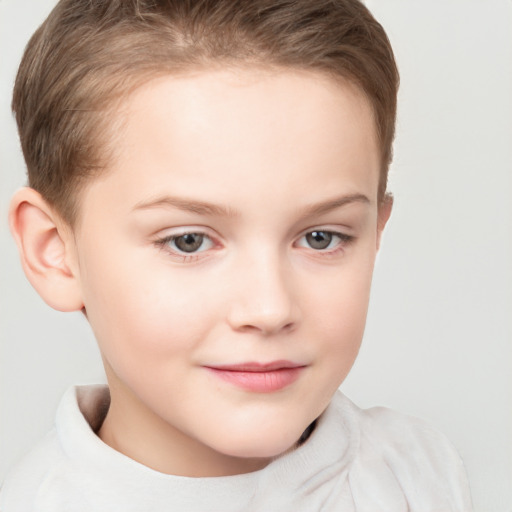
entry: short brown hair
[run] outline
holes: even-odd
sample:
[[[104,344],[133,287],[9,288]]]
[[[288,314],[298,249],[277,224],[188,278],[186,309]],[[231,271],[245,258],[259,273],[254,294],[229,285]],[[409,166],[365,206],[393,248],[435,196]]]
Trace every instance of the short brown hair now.
[[[388,169],[392,156],[399,77],[390,43],[382,27],[359,0],[61,0],[28,43],[17,75],[12,106],[16,116],[22,147],[28,170],[29,182],[72,225],[77,217],[80,184],[104,167],[109,138],[109,114],[118,99],[122,99],[145,81],[156,76],[218,63],[225,64],[253,63],[259,65],[316,70],[349,80],[364,92],[372,106],[381,153],[380,201],[385,197]]]

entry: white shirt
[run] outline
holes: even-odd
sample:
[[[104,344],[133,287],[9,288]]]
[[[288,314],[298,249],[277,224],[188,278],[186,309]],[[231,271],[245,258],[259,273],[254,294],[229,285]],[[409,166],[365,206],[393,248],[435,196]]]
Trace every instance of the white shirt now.
[[[323,511],[362,512],[467,512],[472,510],[466,475],[460,458],[444,436],[419,420],[382,408],[360,409],[338,391],[311,435],[302,446],[279,457],[262,470],[247,474],[226,477],[192,478],[163,474],[134,461],[109,447],[95,435],[108,409],[109,399],[108,387],[103,386],[72,387],[64,396],[58,410],[55,427],[36,449],[13,470],[0,491],[0,512],[170,512],[220,511],[225,512],[275,511],[306,512]]]

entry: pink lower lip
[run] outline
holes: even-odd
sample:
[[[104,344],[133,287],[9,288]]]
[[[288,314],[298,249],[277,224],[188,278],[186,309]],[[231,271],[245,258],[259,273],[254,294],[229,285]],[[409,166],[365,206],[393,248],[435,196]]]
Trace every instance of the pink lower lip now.
[[[282,368],[271,370],[254,371],[234,370],[230,370],[207,367],[210,371],[218,377],[228,382],[246,390],[262,393],[268,393],[280,390],[290,385],[298,379],[301,372],[304,368],[302,365],[297,367]]]

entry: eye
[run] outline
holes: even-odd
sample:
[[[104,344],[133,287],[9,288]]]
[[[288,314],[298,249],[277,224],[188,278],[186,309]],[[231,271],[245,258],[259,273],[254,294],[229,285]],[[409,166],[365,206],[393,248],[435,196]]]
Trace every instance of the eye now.
[[[322,250],[328,248],[331,243],[333,239],[333,234],[329,232],[325,231],[315,231],[308,233],[305,237],[308,244],[311,247],[318,250]]]
[[[167,246],[172,251],[178,253],[184,253],[188,254],[202,252],[207,250],[213,247],[213,241],[206,235],[202,233],[192,233],[186,233],[179,235],[172,235],[158,241],[158,244],[162,246]]]
[[[342,233],[324,230],[313,230],[301,237],[297,246],[310,248],[319,251],[323,251],[337,248],[338,247],[351,241],[353,237]]]
[[[205,239],[204,235],[196,233],[188,233],[177,237],[173,239],[173,243],[178,250],[189,253],[198,251],[201,247]]]

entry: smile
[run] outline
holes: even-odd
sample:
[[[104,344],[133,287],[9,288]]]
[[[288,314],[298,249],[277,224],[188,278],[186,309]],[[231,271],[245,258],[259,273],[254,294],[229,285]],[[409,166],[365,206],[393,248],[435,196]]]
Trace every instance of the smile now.
[[[217,377],[236,386],[249,391],[260,393],[269,393],[278,391],[290,385],[298,379],[305,366],[286,361],[278,361],[267,364],[253,363],[246,363],[234,365],[207,367],[206,368]]]

